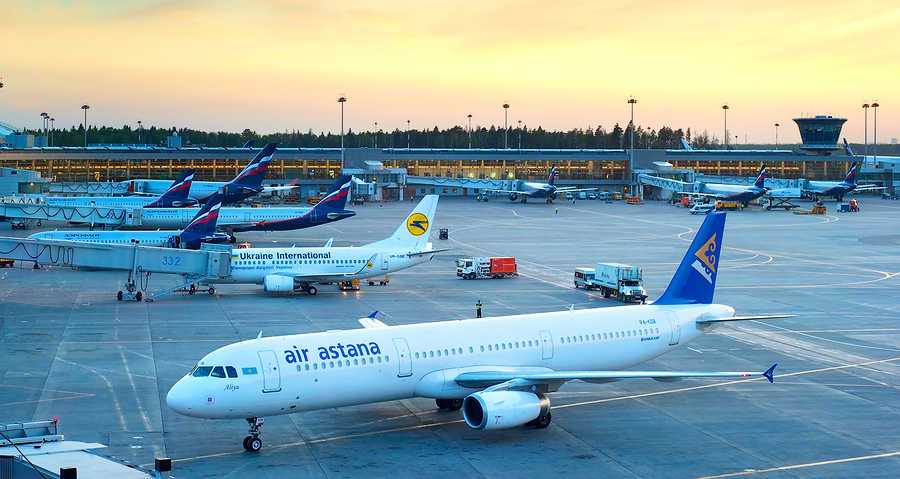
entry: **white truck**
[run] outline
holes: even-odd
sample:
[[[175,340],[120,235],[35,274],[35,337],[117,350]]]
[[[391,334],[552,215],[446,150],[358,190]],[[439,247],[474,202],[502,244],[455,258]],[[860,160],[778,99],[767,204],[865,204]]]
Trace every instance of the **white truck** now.
[[[582,287],[586,289],[599,289],[605,298],[615,296],[619,301],[644,303],[647,297],[646,292],[642,286],[642,274],[640,269],[633,266],[615,263],[604,263],[598,262],[594,268],[586,267],[579,267],[575,269],[574,282],[576,288]]]

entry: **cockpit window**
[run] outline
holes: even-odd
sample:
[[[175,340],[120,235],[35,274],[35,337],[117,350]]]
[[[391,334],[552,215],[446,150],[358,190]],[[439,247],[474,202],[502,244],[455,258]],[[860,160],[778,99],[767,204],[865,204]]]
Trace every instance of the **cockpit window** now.
[[[235,368],[231,366],[226,366],[225,368],[227,373],[227,377],[230,378],[237,378],[238,376]]]
[[[193,377],[207,377],[213,369],[213,367],[206,366],[196,367],[192,374]]]
[[[214,377],[221,378],[225,378],[226,374],[223,367],[221,366],[216,366],[212,371],[211,376]]]

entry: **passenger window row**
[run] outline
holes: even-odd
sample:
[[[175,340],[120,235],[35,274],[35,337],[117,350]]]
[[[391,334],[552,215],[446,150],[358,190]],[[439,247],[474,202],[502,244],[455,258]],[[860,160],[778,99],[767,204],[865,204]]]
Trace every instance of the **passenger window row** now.
[[[236,369],[231,366],[197,366],[190,374],[194,377],[205,377],[209,376],[219,378],[237,378],[238,376]]]
[[[378,363],[390,363],[390,356],[376,356],[374,357],[366,357],[350,359],[339,359],[335,361],[325,361],[301,364],[296,366],[298,372],[314,370],[321,370],[337,368],[352,367],[371,365]]]
[[[641,336],[659,335],[659,328],[641,328],[643,329],[609,332],[599,333],[569,336],[564,336],[560,337],[560,343],[564,344],[591,342],[622,339]]]
[[[538,347],[541,343],[537,340],[519,340],[500,343],[488,344],[479,346],[479,353],[489,352]],[[414,359],[428,359],[436,357],[444,357],[464,354],[464,348],[460,347],[459,348],[439,349],[417,352],[414,353]],[[476,351],[474,346],[468,346],[468,353],[473,355]]]

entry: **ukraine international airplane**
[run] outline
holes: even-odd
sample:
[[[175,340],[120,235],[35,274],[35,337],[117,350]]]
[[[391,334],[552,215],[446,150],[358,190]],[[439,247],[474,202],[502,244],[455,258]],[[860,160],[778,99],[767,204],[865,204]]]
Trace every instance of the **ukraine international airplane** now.
[[[359,321],[365,328],[253,339],[228,345],[209,353],[167,392],[167,405],[178,413],[201,418],[245,418],[251,428],[242,445],[249,451],[261,450],[260,430],[265,416],[415,397],[435,398],[438,409],[461,410],[467,426],[481,430],[510,428],[529,424],[542,429],[552,422],[548,395],[570,380],[602,383],[626,379],[648,378],[663,381],[686,378],[763,377],[772,382],[775,364],[762,372],[644,371],[627,369],[683,345],[722,322],[780,317],[776,316],[738,317],[732,307],[712,303],[722,245],[725,213],[712,212],[706,218],[663,295],[653,304],[390,326],[370,316]]]
[[[261,284],[266,292],[287,293],[300,290],[312,295],[318,294],[315,284],[330,284],[378,276],[408,268],[431,260],[434,254],[444,250],[434,250],[429,240],[430,233],[438,201],[438,195],[427,195],[405,219],[389,238],[359,247],[331,247],[245,248],[232,250],[231,275],[226,279],[204,282],[203,284],[222,283]]]

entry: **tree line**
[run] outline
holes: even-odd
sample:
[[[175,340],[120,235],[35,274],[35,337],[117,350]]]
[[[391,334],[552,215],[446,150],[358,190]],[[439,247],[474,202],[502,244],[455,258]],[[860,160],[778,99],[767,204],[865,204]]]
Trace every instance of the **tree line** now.
[[[602,126],[561,130],[546,130],[542,127],[530,128],[474,127],[470,135],[465,127],[421,129],[382,131],[346,131],[343,144],[348,148],[376,147],[381,148],[453,148],[477,148],[604,149],[623,149],[631,146],[631,128],[616,124],[608,130]],[[275,141],[282,147],[337,148],[341,146],[341,135],[332,132],[292,131],[261,134],[249,129],[240,132],[204,131],[187,128],[162,128],[158,127],[138,128],[125,125],[119,128],[107,126],[90,126],[88,130],[88,143],[92,145],[148,145],[165,146],[167,137],[175,133],[182,138],[182,146],[238,147],[252,140],[256,146]],[[637,126],[634,130],[634,148],[669,149],[681,149],[681,139],[685,138],[695,149],[720,148],[719,139],[704,131],[698,135],[689,129],[683,130],[664,126],[658,129]],[[50,134],[52,146],[84,146],[84,127],[80,124],[69,129],[53,129]],[[30,130],[31,134],[42,135],[43,131]]]

